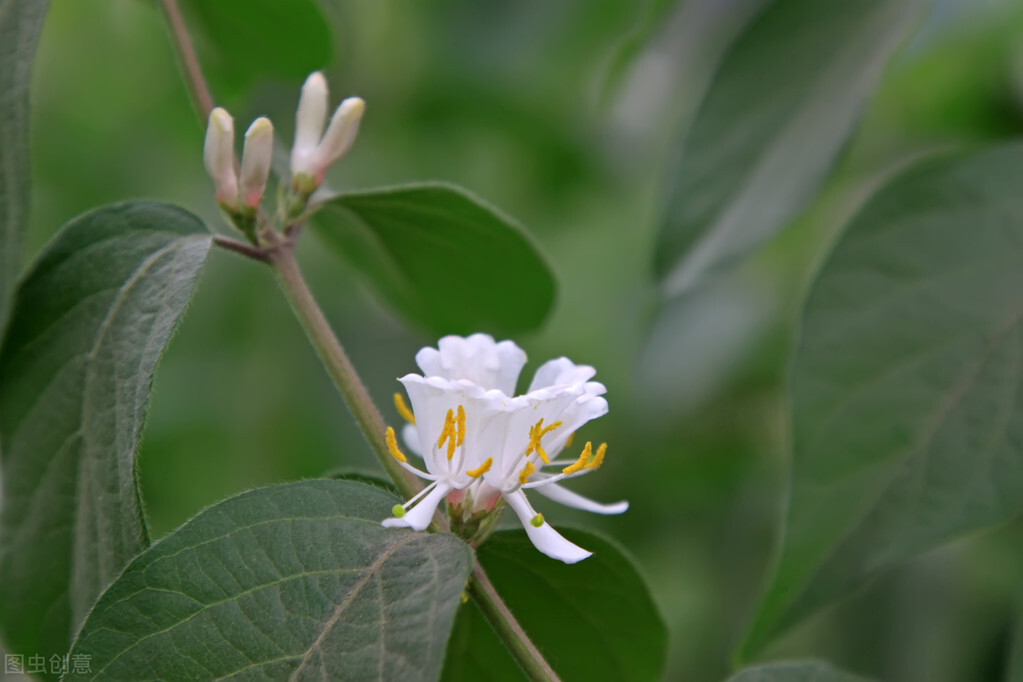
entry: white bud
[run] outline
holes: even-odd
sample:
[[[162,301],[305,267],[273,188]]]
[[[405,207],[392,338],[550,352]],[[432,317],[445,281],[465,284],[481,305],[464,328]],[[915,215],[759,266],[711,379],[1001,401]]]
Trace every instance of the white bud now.
[[[337,109],[317,150],[316,157],[316,168],[317,174],[322,174],[328,166],[346,154],[353,144],[356,137],[365,107],[363,100],[357,97],[352,97],[344,100]]]
[[[296,127],[294,144],[291,154],[291,169],[293,175],[303,174],[314,175],[313,165],[316,149],[323,133],[328,111],[328,92],[326,80],[321,72],[315,72],[307,78],[302,88],[296,115]]]
[[[241,198],[245,205],[251,208],[257,207],[265,189],[271,166],[273,153],[273,127],[269,119],[261,116],[252,123],[245,135],[239,184],[240,188]]]
[[[234,208],[238,205],[238,184],[235,168],[233,119],[225,109],[219,107],[212,110],[209,117],[204,147],[204,161],[206,169],[215,184],[218,201]]]

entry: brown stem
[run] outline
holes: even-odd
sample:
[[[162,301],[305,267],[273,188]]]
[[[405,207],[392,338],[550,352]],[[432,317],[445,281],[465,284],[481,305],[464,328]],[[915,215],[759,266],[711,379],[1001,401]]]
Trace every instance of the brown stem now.
[[[204,125],[213,107],[213,99],[205,79],[191,39],[176,0],[160,0],[160,4],[168,25],[177,56],[192,98],[193,103]]]
[[[255,246],[218,235],[213,237],[213,243],[220,247],[240,254],[261,262],[271,262],[270,250],[264,248]]]

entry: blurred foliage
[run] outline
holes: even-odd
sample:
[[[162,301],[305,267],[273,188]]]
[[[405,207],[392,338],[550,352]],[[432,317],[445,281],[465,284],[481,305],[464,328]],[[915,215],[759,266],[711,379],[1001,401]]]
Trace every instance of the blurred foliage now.
[[[596,366],[609,391],[611,413],[590,427],[585,438],[610,442],[604,471],[576,487],[600,499],[631,498],[630,513],[610,519],[551,509],[554,522],[580,520],[618,539],[636,555],[672,632],[667,678],[710,682],[728,676],[732,651],[759,597],[780,519],[786,426],[783,384],[799,308],[809,277],[849,212],[893,169],[922,154],[1012,137],[1023,130],[1023,7],[1008,0],[942,0],[890,68],[841,164],[815,203],[753,259],[660,312],[649,266],[668,160],[717,58],[755,4],[742,0],[633,3],[626,0],[567,0],[556,3],[338,0],[323,6],[335,33],[326,70],[336,98],[358,93],[369,105],[358,143],[329,180],[336,190],[435,178],[458,182],[530,227],[559,277],[559,298],[546,328],[519,341],[534,359],[562,355]],[[154,538],[167,533],[208,504],[254,486],[324,474],[337,468],[373,470],[371,455],[266,270],[219,251],[212,254],[194,301],[157,374],[139,467]],[[60,224],[89,207],[123,198],[148,197],[180,203],[217,225],[221,223],[201,164],[202,128],[191,110],[156,3],[126,0],[91,3],[55,0],[42,37],[32,96],[33,199],[28,248],[32,255]],[[1016,623],[1020,528],[1014,526],[940,551],[884,577],[848,601],[803,625],[768,651],[768,657],[811,655],[870,678],[928,682],[1002,679]],[[414,350],[435,340],[408,329],[368,294],[361,280],[309,233],[300,254],[321,304],[382,407],[397,387],[394,378],[412,370]],[[288,141],[300,76],[265,72],[248,84],[216,92],[240,122],[268,114]]]

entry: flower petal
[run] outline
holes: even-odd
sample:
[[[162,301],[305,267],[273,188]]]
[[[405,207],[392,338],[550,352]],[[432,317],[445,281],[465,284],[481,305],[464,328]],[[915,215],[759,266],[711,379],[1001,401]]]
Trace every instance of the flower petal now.
[[[577,365],[564,356],[546,362],[538,368],[530,385],[529,392],[542,388],[558,385],[575,384],[583,384],[596,375],[596,371],[593,367],[586,365]]]
[[[547,485],[537,485],[531,489],[548,498],[563,505],[594,513],[607,515],[624,513],[629,507],[629,503],[625,501],[609,504],[601,504],[555,483]]]
[[[566,539],[553,529],[550,524],[545,521],[538,527],[532,524],[532,520],[536,517],[536,513],[530,505],[524,493],[520,490],[505,496],[505,500],[518,516],[530,540],[540,552],[550,557],[570,564],[575,563],[589,557],[592,553],[577,546]]]
[[[519,374],[526,361],[525,352],[511,341],[496,342],[490,335],[477,333],[468,337],[448,336],[439,339],[437,348],[425,347],[416,354],[416,361],[425,376],[436,376],[452,380],[468,380],[487,390],[497,389],[509,396],[513,395]]]
[[[433,489],[414,506],[401,517],[394,517],[386,519],[381,523],[386,527],[409,527],[417,531],[425,530],[430,525],[433,515],[439,504],[451,490],[450,486],[444,483],[438,482],[431,485]]]
[[[403,429],[402,433],[402,437],[407,447],[412,453],[422,457],[422,448],[417,427],[413,424],[406,424]]]

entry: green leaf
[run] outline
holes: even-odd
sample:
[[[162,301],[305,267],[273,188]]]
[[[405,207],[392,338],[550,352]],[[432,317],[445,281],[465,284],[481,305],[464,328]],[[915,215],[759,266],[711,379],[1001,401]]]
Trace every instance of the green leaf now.
[[[318,233],[354,267],[360,269],[384,298],[411,321],[437,335],[489,331],[496,334],[511,334],[533,329],[543,321],[552,306],[556,287],[553,275],[528,234],[518,224],[463,189],[442,183],[426,183],[340,194],[325,202]]]
[[[1006,521],[1023,511],[1023,289],[1023,145],[1016,144],[957,159],[937,160],[918,165],[879,191],[859,212],[820,273],[807,302],[791,378],[793,455],[786,525],[779,563],[752,629],[747,648],[756,651],[771,634],[794,623],[883,570],[958,537]]]
[[[564,682],[611,679],[645,681],[661,678],[667,647],[667,629],[642,577],[628,555],[613,542],[589,532],[567,529],[562,533],[572,541],[594,552],[594,556],[571,566],[547,558],[534,549],[523,530],[497,532],[477,550],[477,556],[497,590],[536,645]],[[465,604],[450,642],[443,677],[446,682],[468,682],[482,679],[508,681],[525,679],[473,603]]]
[[[271,77],[300,79],[330,63],[333,56],[333,44],[331,30],[320,3],[315,0],[187,0],[182,4],[191,26],[197,29],[205,63],[218,74],[234,81],[246,81],[254,77]]]
[[[892,54],[926,5],[926,0],[776,0],[740,36],[726,56],[690,128],[674,170],[666,211],[655,254],[655,268],[669,296],[686,291],[706,275],[751,251],[795,217],[819,187],[844,144]]]
[[[27,225],[30,175],[28,142],[29,138],[29,89],[32,62],[38,40],[49,4],[48,0],[0,0],[0,334],[7,318],[9,298],[21,269],[23,235]]]
[[[728,682],[868,682],[867,679],[839,670],[824,662],[809,661],[807,662],[789,662],[773,663],[749,668],[741,671],[729,679]]]
[[[70,655],[89,656],[92,672],[69,679],[119,680],[136,679],[206,679],[232,677],[249,679],[436,680],[455,613],[472,565],[472,550],[454,536],[384,528],[380,523],[399,499],[378,489],[350,481],[314,480],[251,491],[212,506],[137,557],[99,600],[82,629]]]
[[[0,624],[6,643],[16,652],[46,655],[66,652],[75,630],[99,593],[148,542],[136,482],[135,457],[141,434],[154,368],[188,301],[211,240],[201,220],[181,209],[163,204],[140,202],[111,205],[83,215],[68,223],[47,246],[16,290],[10,322],[0,350],[0,438],[4,444],[2,506],[0,510]]]

